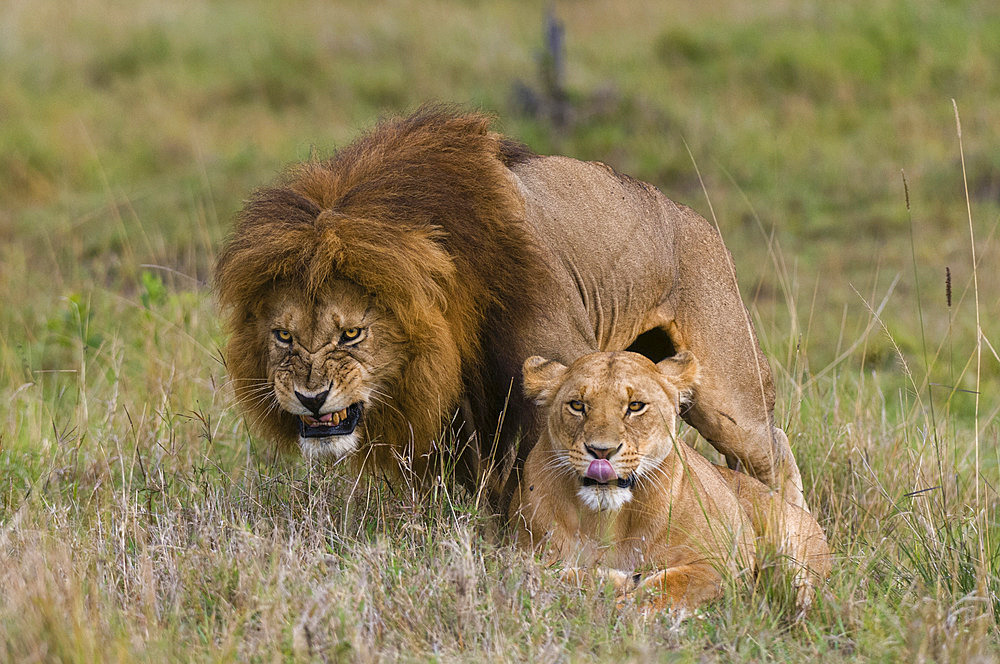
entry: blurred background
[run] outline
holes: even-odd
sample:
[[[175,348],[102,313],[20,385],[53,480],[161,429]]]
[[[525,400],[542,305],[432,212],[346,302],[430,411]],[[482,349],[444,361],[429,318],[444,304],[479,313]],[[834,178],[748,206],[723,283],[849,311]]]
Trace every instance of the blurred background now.
[[[112,336],[127,346],[151,342],[118,329],[139,314],[159,317],[211,356],[220,342],[206,288],[214,256],[243,197],[294,161],[330,154],[383,116],[406,112],[427,101],[448,101],[495,113],[498,127],[538,151],[604,161],[716,220],[736,260],[740,281],[768,353],[797,385],[842,366],[880,374],[890,391],[929,392],[961,413],[972,413],[974,401],[951,388],[975,389],[975,312],[970,227],[953,99],[960,114],[969,200],[977,250],[980,311],[999,312],[995,233],[1000,207],[1000,10],[991,2],[910,3],[898,0],[855,2],[557,2],[547,6],[520,2],[215,2],[9,2],[0,13],[0,284],[3,379],[9,391],[27,383],[65,392],[59,371],[78,368],[80,345],[96,350]],[[988,346],[981,367],[985,381],[996,381],[997,357]],[[156,340],[143,356],[122,352],[122,363],[159,361]],[[980,317],[987,340],[997,336],[995,314]],[[890,408],[906,407],[898,394]]]

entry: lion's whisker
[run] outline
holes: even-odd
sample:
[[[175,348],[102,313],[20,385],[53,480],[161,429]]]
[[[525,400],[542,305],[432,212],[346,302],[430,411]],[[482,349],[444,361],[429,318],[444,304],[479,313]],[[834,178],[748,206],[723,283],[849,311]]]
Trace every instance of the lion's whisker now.
[[[257,414],[250,426],[252,430],[257,428],[264,419],[280,408],[280,405],[276,399],[273,399],[269,405]]]
[[[258,395],[254,395],[237,399],[237,403],[246,408],[251,409],[259,407],[270,400],[278,403],[276,397],[271,393],[263,393]]]
[[[373,395],[370,395],[371,401],[378,404],[391,409],[397,413],[401,416],[405,417],[405,415],[396,407],[387,400],[381,396],[377,397]]]
[[[257,388],[250,390],[237,392],[233,396],[236,402],[244,402],[262,396],[271,396],[274,394],[272,389],[267,388]]]

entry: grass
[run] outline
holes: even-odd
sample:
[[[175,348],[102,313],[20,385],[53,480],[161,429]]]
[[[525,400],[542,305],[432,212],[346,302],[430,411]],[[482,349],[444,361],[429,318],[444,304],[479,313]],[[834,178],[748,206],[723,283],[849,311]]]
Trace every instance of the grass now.
[[[369,3],[304,1],[283,9],[261,2],[14,2],[0,14],[0,560],[0,661],[547,660],[996,660],[1000,575],[997,508],[1000,366],[997,322],[1000,191],[996,117],[1000,114],[1000,13],[989,2],[758,3],[697,7],[687,3],[556,3],[555,11],[566,27],[566,80],[573,116],[562,129],[518,109],[514,84],[538,91],[543,12],[516,3],[400,2],[376,12]],[[734,588],[701,618],[679,623],[667,614],[646,620],[599,589],[576,590],[506,543],[493,518],[446,482],[421,499],[409,487],[343,477],[338,469],[269,457],[265,442],[249,437],[228,392],[218,350],[223,342],[208,284],[214,257],[241,198],[287,163],[344,144],[377,117],[437,98],[493,109],[505,130],[538,150],[606,161],[708,214],[698,170],[738,268],[741,286],[778,382],[777,417],[790,435],[811,505],[838,556],[835,573],[812,614],[797,622],[781,594],[763,583]],[[962,123],[961,152],[951,100],[956,100]]]

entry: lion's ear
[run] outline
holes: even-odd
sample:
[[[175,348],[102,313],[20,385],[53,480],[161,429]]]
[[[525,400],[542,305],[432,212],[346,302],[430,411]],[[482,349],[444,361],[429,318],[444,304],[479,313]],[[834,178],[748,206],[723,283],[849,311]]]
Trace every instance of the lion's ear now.
[[[692,352],[686,350],[665,359],[656,364],[657,368],[670,384],[679,391],[681,403],[688,403],[699,379],[699,362]]]
[[[566,366],[554,360],[548,360],[539,356],[531,356],[524,361],[523,368],[523,385],[525,396],[533,400],[539,405],[546,405],[555,393],[559,386],[567,370]]]

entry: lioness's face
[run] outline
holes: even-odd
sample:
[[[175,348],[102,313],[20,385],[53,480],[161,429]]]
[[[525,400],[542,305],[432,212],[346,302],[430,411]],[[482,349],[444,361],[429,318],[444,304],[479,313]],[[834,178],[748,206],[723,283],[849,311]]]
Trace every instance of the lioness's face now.
[[[304,455],[342,457],[357,449],[364,440],[364,419],[366,411],[383,399],[384,386],[397,378],[403,363],[403,334],[394,317],[380,309],[360,287],[344,280],[329,284],[315,299],[308,299],[293,287],[278,287],[260,319],[261,333],[267,337],[267,376],[277,407],[295,416],[299,445]]]
[[[595,510],[615,510],[631,500],[633,487],[644,481],[657,481],[656,473],[661,461],[673,451],[677,415],[682,395],[692,388],[698,365],[689,352],[656,364],[636,353],[590,353],[568,367],[540,358],[530,358],[524,363],[525,392],[546,409],[547,428],[553,449],[549,450],[551,467],[570,473],[579,484],[577,494],[584,504]]]

